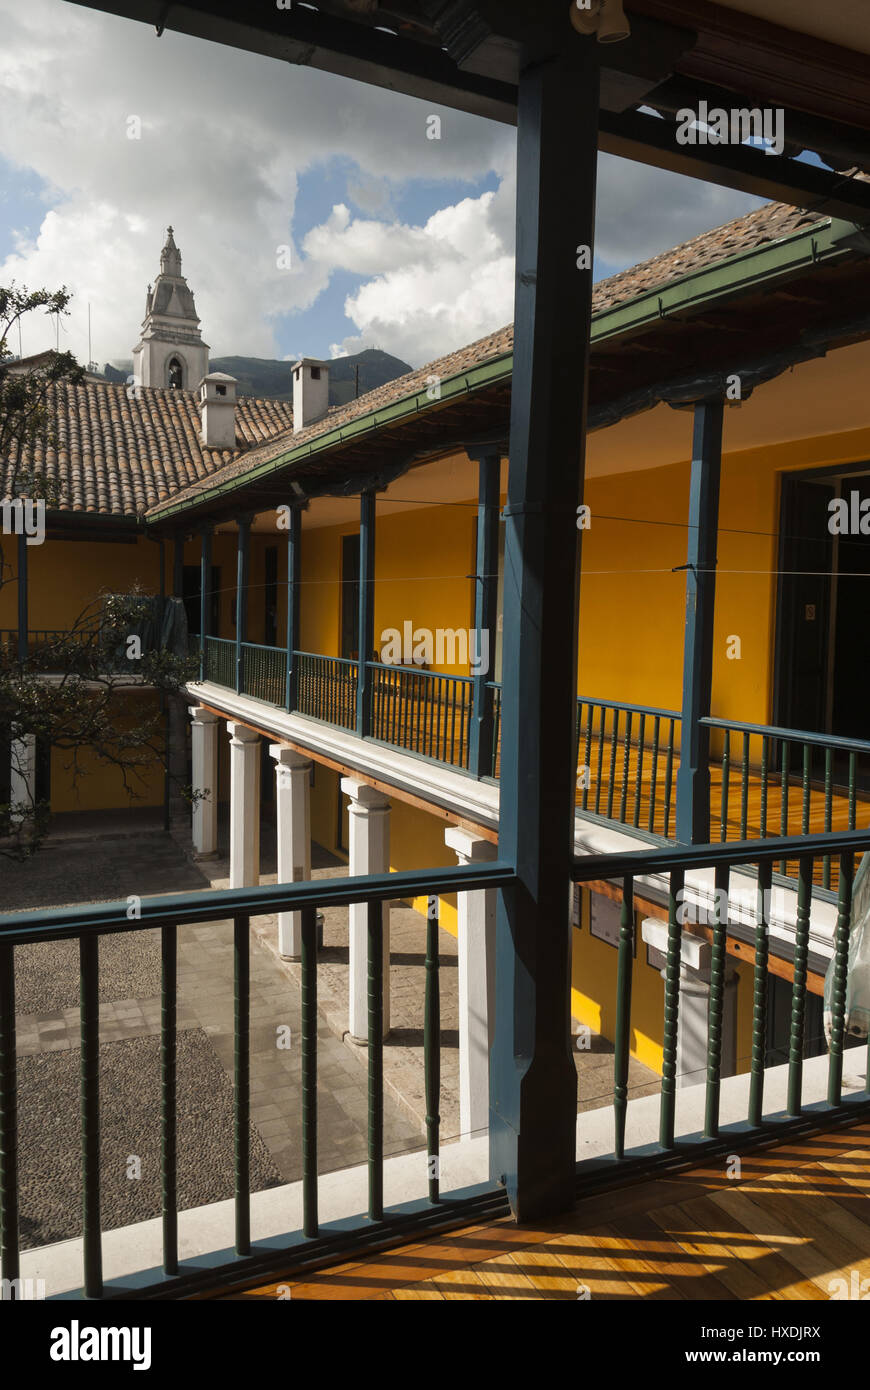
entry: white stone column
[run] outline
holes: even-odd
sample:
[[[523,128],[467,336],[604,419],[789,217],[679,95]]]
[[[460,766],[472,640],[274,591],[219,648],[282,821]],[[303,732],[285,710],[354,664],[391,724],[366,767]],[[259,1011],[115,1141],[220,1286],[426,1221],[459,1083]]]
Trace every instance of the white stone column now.
[[[389,872],[390,800],[368,784],[353,778],[341,778],[341,791],[349,797],[349,876],[383,873]],[[353,1041],[366,1042],[368,1033],[367,988],[367,904],[352,904],[349,909],[349,1031]],[[384,1036],[388,1035],[390,1024],[389,957],[389,908],[383,904],[383,937],[384,959],[383,982],[383,1010]]]
[[[260,816],[260,739],[258,734],[243,724],[230,721],[227,726],[230,736],[230,887],[258,886],[259,882]]]
[[[487,1131],[489,1116],[489,1058],[494,1020],[494,987],[496,890],[479,890],[457,894],[458,948],[460,1120],[461,1136],[465,1138]],[[467,865],[493,861],[497,856],[497,845],[459,827],[450,827],[445,832],[445,843],[455,851],[460,864]]]
[[[681,941],[680,981],[678,1015],[676,1073],[676,1085],[682,1087],[705,1084],[706,1078],[712,943],[683,931]],[[736,1074],[736,1034],[737,972],[726,962],[723,999],[721,1075],[723,1079]],[[645,919],[642,924],[642,939],[662,957],[666,957],[668,930],[667,923],[656,919]]]
[[[277,877],[279,884],[311,879],[310,790],[311,760],[283,745],[271,743],[269,751],[276,764]],[[278,949],[283,958],[297,959],[301,957],[301,911],[278,913]]]
[[[200,706],[193,706],[190,710],[191,726],[192,786],[194,791],[208,792],[207,798],[195,801],[192,812],[192,836],[197,859],[213,859],[217,852],[217,825],[218,795],[217,781],[219,716]]]
[[[10,817],[12,823],[20,825],[24,821],[29,821],[32,816],[35,803],[36,767],[36,740],[34,735],[25,735],[13,738],[10,745],[10,805],[22,807]]]

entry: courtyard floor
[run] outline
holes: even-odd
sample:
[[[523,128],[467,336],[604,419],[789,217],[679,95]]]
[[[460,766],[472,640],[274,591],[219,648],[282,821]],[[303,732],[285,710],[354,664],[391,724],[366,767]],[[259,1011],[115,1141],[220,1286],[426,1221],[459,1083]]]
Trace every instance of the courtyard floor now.
[[[18,1017],[22,1244],[32,1248],[76,1235],[80,1230],[78,946],[74,940],[16,948],[16,1003]],[[144,1220],[160,1212],[159,1131],[160,933],[141,929],[100,939],[101,1091],[104,1229]],[[179,1032],[178,1037],[179,1199],[183,1209],[225,1199],[232,1195],[233,1005],[232,923],[220,921],[178,927]],[[225,886],[228,872],[225,827],[221,836],[222,857],[205,865],[191,862],[185,832],[173,839],[163,831],[159,812],[59,817],[43,850],[22,866],[5,861],[0,889],[0,912]],[[300,1025],[299,966],[278,957],[275,917],[252,919],[251,986],[251,1188],[255,1191],[301,1178],[300,1051],[294,1044]],[[347,911],[332,908],[325,913],[324,948],[319,957],[318,1118],[319,1168],[323,1173],[366,1161],[366,1051],[347,1036]],[[422,1038],[425,919],[403,903],[391,904],[391,1031],[384,1048],[386,1155],[425,1149]],[[455,937],[440,931],[442,1015],[442,1140],[447,1143],[459,1133],[457,959]],[[612,1048],[595,1036],[588,1051],[576,1052],[579,1110],[604,1107],[612,1102]],[[659,1077],[632,1060],[629,1082],[632,1097],[658,1090]],[[315,845],[313,878],[345,875],[347,866]],[[275,846],[264,819],[261,882],[275,882]]]

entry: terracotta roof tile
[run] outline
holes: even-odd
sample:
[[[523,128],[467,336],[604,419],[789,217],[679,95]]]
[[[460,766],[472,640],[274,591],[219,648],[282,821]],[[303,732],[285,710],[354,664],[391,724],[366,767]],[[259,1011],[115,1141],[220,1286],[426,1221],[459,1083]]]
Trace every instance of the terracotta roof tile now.
[[[191,500],[211,481],[230,480],[285,448],[301,446],[332,429],[423,390],[433,374],[446,379],[512,352],[513,328],[511,324],[337,408],[305,430],[293,435],[290,402],[240,397],[236,409],[236,446],[234,450],[207,449],[200,442],[198,401],[195,392],[143,388],[133,397],[125,386],[87,380],[74,387],[64,382],[51,387],[50,404],[54,418],[55,442],[26,454],[23,462],[44,473],[56,490],[61,510],[141,516],[169,500]],[[826,218],[785,205],[772,203],[596,284],[593,294],[593,314],[602,314],[727,258],[794,233]],[[8,494],[13,467],[0,461],[0,497]]]

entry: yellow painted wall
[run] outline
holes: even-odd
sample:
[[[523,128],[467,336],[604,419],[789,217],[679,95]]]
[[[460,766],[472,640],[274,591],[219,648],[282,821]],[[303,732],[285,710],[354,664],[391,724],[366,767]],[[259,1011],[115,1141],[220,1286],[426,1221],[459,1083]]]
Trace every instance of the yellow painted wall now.
[[[573,1018],[612,1042],[615,1035],[617,949],[590,933],[590,893],[584,889],[581,893],[582,926],[573,929],[571,1010]],[[663,1054],[664,984],[660,971],[647,964],[647,948],[640,936],[640,918],[637,914],[637,952],[633,963],[630,1049],[633,1057],[661,1075]],[[751,1063],[753,971],[751,965],[728,956],[727,967],[737,973],[736,1053],[738,1073],[748,1071]]]

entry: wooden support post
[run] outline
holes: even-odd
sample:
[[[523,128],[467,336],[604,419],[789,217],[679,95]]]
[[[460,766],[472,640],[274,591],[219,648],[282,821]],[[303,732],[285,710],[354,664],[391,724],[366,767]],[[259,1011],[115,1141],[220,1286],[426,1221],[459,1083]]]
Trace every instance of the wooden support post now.
[[[298,690],[298,664],[295,654],[300,642],[300,583],[301,561],[301,510],[297,507],[290,507],[289,519],[287,557],[286,673],[285,704],[289,713],[297,708]]]
[[[29,603],[28,550],[26,534],[23,530],[17,537],[18,599],[18,660],[23,663],[27,661],[29,649],[28,633],[29,621]]]
[[[710,843],[710,774],[709,770],[710,730],[699,721],[711,713],[716,562],[723,418],[722,399],[697,402],[694,414],[694,435],[690,490],[680,755],[676,793],[676,838],[679,843]]]
[[[497,616],[498,574],[498,538],[500,487],[500,453],[496,448],[469,453],[469,457],[477,459],[479,471],[475,598],[475,628],[479,653],[488,652],[486,667],[474,674],[472,713],[469,735],[468,771],[478,778],[492,775],[493,745],[493,692],[487,685],[494,679],[494,660]]]
[[[200,646],[199,679],[204,681],[207,669],[207,639],[209,635],[211,603],[212,575],[212,542],[213,526],[209,523],[200,527],[201,544]]]
[[[571,933],[569,895],[574,830],[579,534],[576,523],[584,473],[596,180],[599,72],[596,43],[579,37],[558,56],[539,60],[525,53],[519,80],[515,329],[505,553],[499,858],[515,866],[517,879],[500,893],[497,911],[495,1033],[490,1072],[490,1158],[492,1178],[505,1186],[515,1218],[531,1221],[568,1208],[575,1198],[577,1080],[570,1044]]]
[[[371,728],[371,674],[368,664],[371,659],[374,642],[375,493],[369,490],[360,495],[360,536],[358,654],[356,732],[359,737],[368,736]]]
[[[252,513],[238,517],[236,611],[236,648],[235,653],[236,693],[242,693],[243,675],[243,645],[246,641],[247,625],[250,541],[250,529],[253,518]]]

